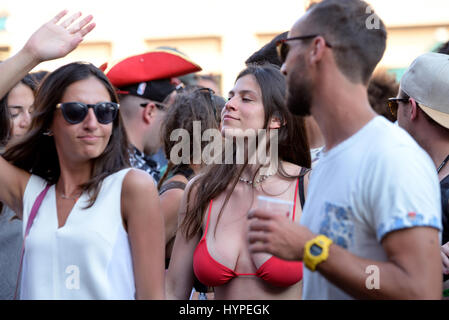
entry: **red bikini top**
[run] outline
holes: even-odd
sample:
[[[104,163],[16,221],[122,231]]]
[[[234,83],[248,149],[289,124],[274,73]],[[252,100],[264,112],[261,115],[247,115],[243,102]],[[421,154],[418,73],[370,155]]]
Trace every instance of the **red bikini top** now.
[[[256,276],[274,286],[283,287],[288,287],[302,280],[303,270],[302,262],[289,261],[283,260],[273,256],[260,266],[255,273],[237,273],[233,270],[223,265],[214,259],[209,253],[207,245],[206,238],[210,217],[213,202],[211,200],[209,208],[205,232],[202,238],[196,248],[193,257],[193,264],[194,272],[198,280],[207,286],[219,286],[225,284],[234,278],[240,276]],[[295,217],[296,197],[299,179],[295,191],[295,197],[293,211],[293,221]]]

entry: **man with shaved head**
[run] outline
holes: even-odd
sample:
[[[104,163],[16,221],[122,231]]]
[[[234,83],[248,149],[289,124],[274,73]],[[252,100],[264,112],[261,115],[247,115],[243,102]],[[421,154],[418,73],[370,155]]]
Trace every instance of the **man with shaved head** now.
[[[407,133],[373,111],[368,100],[367,85],[373,71],[383,55],[386,45],[386,27],[368,4],[360,0],[324,0],[314,5],[294,24],[287,38],[278,42],[278,52],[283,63],[281,70],[288,78],[287,103],[291,112],[298,115],[313,115],[325,139],[325,149],[311,175],[306,202],[301,219],[301,225],[294,224],[283,216],[260,210],[250,211],[249,242],[251,251],[270,253],[284,259],[305,261],[303,299],[440,299],[442,290],[441,276],[442,272],[439,242],[439,233],[441,229],[441,207],[438,180],[432,160]]]

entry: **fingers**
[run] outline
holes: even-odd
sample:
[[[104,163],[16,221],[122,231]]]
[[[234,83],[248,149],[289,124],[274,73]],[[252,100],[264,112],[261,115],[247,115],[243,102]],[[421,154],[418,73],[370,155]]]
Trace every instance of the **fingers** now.
[[[61,23],[61,26],[65,28],[67,28],[77,19],[81,16],[81,12],[78,12],[72,15]]]
[[[270,221],[257,219],[252,219],[249,224],[249,231],[262,231],[267,232],[271,230],[271,225]]]
[[[276,215],[268,211],[262,210],[255,208],[257,209],[251,209],[248,213],[248,218],[250,219],[254,218],[261,219],[270,219],[274,217]]]
[[[249,251],[252,253],[270,253],[268,244],[260,241],[256,242],[250,243],[249,247]]]
[[[96,24],[94,23],[89,24],[87,27],[86,27],[80,30],[80,33],[82,37],[83,37],[95,28]]]
[[[59,22],[61,18],[65,16],[68,12],[68,10],[64,10],[62,11],[55,16],[51,21],[56,24],[57,23]]]
[[[442,246],[441,247],[441,251],[444,252],[448,257],[449,255],[449,242],[447,243]]]
[[[445,249],[443,245],[441,248],[441,255],[443,267],[443,273],[445,274],[449,274],[449,259],[448,254],[443,250]]]
[[[90,23],[93,19],[93,15],[89,15],[85,17],[80,21],[74,24],[75,21],[82,15],[81,12],[77,12],[66,19],[59,25],[66,29],[67,29],[70,34],[74,34],[79,33],[80,36],[83,37],[91,31],[93,30],[96,25],[95,23]],[[56,24],[61,18],[67,14],[67,10],[64,10],[56,16],[53,20]]]
[[[266,244],[268,241],[268,236],[265,232],[257,231],[252,231],[248,233],[248,242],[251,244],[258,243],[258,242]]]
[[[93,17],[92,15],[88,15],[80,21],[72,26],[68,29],[71,34],[76,33],[81,31],[85,29],[82,29],[90,22],[92,21]],[[87,28],[91,27],[92,23],[91,25],[87,26]],[[96,24],[93,24],[92,30],[95,25]],[[89,31],[90,33],[91,28],[88,32],[84,33],[87,34]]]

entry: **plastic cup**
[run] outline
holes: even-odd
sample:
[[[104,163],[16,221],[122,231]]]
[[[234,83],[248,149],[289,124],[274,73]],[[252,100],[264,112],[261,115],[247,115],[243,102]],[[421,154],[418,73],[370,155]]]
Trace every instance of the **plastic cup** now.
[[[293,211],[293,208],[294,204],[292,201],[288,201],[266,196],[258,196],[257,199],[257,209],[262,209],[260,210],[268,211],[273,213],[285,215],[286,217],[290,217]]]

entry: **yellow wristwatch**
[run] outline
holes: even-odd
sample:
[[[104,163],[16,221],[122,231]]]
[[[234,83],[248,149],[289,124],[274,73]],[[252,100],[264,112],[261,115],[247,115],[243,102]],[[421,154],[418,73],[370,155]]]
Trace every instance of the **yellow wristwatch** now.
[[[307,268],[308,268],[312,271],[316,271],[316,266],[327,259],[329,254],[329,248],[332,243],[331,239],[323,235],[318,235],[318,236],[309,241],[305,243],[303,261]]]

